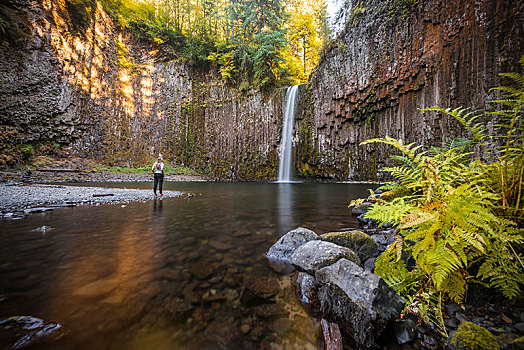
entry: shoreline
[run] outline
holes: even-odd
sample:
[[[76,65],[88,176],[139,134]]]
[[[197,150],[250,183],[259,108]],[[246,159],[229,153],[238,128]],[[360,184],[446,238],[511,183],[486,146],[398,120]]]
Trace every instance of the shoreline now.
[[[21,182],[36,183],[69,183],[92,182],[133,182],[152,181],[153,178],[151,174],[112,173],[100,172],[78,171],[53,171],[31,170],[29,175],[27,171],[19,170],[14,171],[4,171],[0,172],[0,183],[17,183]],[[216,181],[215,179],[201,175],[165,175],[164,180],[172,182],[189,182],[196,181],[200,182],[209,181]]]
[[[20,219],[26,215],[37,212],[51,211],[55,208],[60,207],[72,207],[80,205],[98,204],[116,204],[152,200],[156,198],[153,194],[152,189],[133,189],[117,188],[93,187],[52,184],[14,184],[0,183],[0,218]],[[158,198],[180,197],[184,194],[180,191],[166,190],[163,197]]]

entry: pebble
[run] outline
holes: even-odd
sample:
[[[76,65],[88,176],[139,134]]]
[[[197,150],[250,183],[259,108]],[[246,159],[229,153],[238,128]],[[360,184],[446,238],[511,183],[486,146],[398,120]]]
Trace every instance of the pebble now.
[[[250,326],[247,324],[242,324],[240,328],[241,332],[245,335],[245,334],[249,333],[250,329]]]

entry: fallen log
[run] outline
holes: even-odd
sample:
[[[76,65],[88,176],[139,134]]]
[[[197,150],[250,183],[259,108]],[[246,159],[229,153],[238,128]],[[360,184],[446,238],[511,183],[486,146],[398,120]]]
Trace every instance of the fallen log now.
[[[342,343],[342,338],[340,330],[338,324],[329,322],[323,318],[321,321],[323,332],[326,347],[324,348],[327,350],[343,350]]]

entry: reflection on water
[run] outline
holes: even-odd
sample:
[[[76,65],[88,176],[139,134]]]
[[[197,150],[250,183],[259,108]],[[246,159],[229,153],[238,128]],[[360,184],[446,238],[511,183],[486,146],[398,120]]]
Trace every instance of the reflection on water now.
[[[279,210],[278,214],[279,232],[286,232],[293,229],[293,184],[289,183],[276,183],[278,194],[278,206]]]
[[[126,349],[308,349],[322,348],[319,323],[310,317],[300,304],[292,286],[294,275],[280,276],[271,271],[263,257],[264,252],[285,232],[298,226],[305,226],[319,233],[357,225],[346,209],[350,200],[367,194],[367,185],[329,184],[184,183],[167,183],[164,187],[196,194],[190,198],[168,198],[126,205],[107,205],[57,209],[53,212],[29,216],[20,221],[0,221],[0,319],[15,315],[30,315],[63,325],[63,337],[37,344],[35,348]],[[17,338],[17,334],[3,330],[0,334],[0,347],[10,346]],[[146,183],[122,184],[104,184],[108,186],[149,187]],[[52,226],[45,234],[32,230],[43,225]]]

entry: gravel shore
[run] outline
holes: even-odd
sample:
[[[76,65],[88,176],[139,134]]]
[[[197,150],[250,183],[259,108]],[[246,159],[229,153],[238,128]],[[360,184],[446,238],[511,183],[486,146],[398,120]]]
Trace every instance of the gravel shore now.
[[[23,185],[4,184],[0,183],[0,216],[5,217],[14,217],[27,214],[34,212],[52,210],[52,206],[73,206],[81,204],[108,203],[119,203],[154,199],[153,194],[151,189],[133,189],[74,186],[41,184]],[[166,190],[163,197],[174,197],[181,196],[183,192]]]

